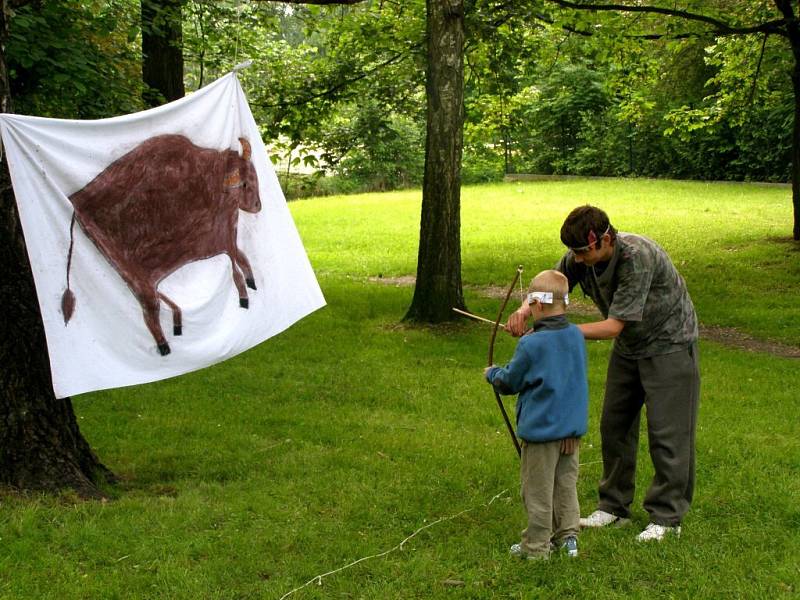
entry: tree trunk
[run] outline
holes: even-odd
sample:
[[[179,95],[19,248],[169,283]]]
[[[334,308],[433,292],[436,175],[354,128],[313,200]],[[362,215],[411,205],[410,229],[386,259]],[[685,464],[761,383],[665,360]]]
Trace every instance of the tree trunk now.
[[[102,496],[95,485],[100,479],[112,480],[113,476],[98,460],[80,433],[69,398],[56,400],[52,389],[46,342],[33,281],[19,222],[7,164],[4,156],[0,169],[0,262],[0,304],[3,308],[3,317],[0,321],[0,471],[0,484],[26,490],[55,490],[70,487],[86,498]],[[6,0],[2,0],[0,31],[0,107],[3,112],[12,112],[5,55],[8,13]]]
[[[792,192],[793,214],[793,239],[800,242],[800,63],[796,55],[792,78],[794,97],[794,120],[792,142]]]
[[[794,96],[794,119],[792,141],[792,192],[793,214],[793,239],[800,242],[800,27],[796,21],[792,3],[788,0],[776,0],[776,6],[783,15],[786,21],[786,27],[787,37],[790,44],[794,60],[794,65],[791,76]]]
[[[790,45],[794,60],[794,65],[791,75],[794,98],[794,119],[792,141],[792,192],[793,214],[793,239],[800,242],[800,27],[795,17],[792,0],[775,0],[775,6],[785,19],[786,36]]]
[[[182,0],[141,0],[142,48],[143,59],[142,64],[143,81],[145,85],[143,96],[146,103],[152,107],[181,98],[185,95],[183,79],[182,32]]]
[[[426,79],[427,103],[427,130],[419,247],[416,284],[413,299],[404,320],[409,320],[435,323],[454,319],[453,307],[464,308],[461,274],[460,233],[460,174],[463,138],[464,13],[463,0],[427,0],[427,53],[428,63]]]

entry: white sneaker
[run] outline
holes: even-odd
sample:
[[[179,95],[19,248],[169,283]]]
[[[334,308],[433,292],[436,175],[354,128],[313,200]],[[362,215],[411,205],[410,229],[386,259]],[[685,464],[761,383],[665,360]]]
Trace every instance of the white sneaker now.
[[[586,518],[580,518],[579,523],[581,528],[595,528],[604,527],[612,524],[618,527],[621,527],[630,524],[630,519],[620,517],[602,510],[596,510]]]
[[[645,529],[637,536],[637,541],[661,541],[669,534],[675,535],[675,537],[679,537],[681,532],[681,526],[665,526],[653,523],[649,523]]]

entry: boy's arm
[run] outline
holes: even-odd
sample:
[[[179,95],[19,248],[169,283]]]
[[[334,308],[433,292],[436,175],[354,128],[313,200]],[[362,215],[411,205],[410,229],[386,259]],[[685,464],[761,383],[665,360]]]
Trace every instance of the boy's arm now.
[[[585,339],[599,340],[616,338],[622,331],[625,325],[624,321],[611,317],[601,321],[578,324],[577,326],[581,331]]]
[[[567,277],[569,284],[569,291],[572,292],[573,288],[579,283],[585,272],[585,266],[575,262],[573,252],[567,251],[553,268]],[[505,328],[506,332],[515,337],[519,337],[523,335],[527,329],[527,322],[531,315],[531,310],[526,300],[523,300],[521,306],[513,313],[508,318]]]
[[[499,393],[507,395],[519,393],[528,383],[527,378],[532,362],[531,357],[521,342],[518,344],[513,357],[506,367],[491,366],[486,368],[484,374],[487,381],[492,384]]]
[[[531,310],[526,300],[524,300],[519,308],[509,316],[504,330],[514,337],[520,337],[526,330],[528,318],[531,316]]]
[[[491,366],[484,368],[484,376],[487,381],[492,384],[498,393],[502,395],[510,395],[515,393],[507,387],[499,378],[495,381],[494,374],[502,369],[496,365],[491,365]]]

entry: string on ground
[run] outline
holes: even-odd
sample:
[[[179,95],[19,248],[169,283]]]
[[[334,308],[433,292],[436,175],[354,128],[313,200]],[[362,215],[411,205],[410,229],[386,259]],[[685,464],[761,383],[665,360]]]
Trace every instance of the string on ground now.
[[[493,497],[487,502],[471,508],[463,510],[453,515],[440,518],[428,524],[421,527],[392,548],[377,554],[363,557],[334,570],[315,576],[304,584],[293,589],[280,597],[280,600],[284,600],[295,593],[314,583],[322,586],[322,580],[327,577],[345,570],[367,560],[384,557],[393,552],[402,549],[403,545],[423,531],[438,524],[455,519],[462,515],[483,507],[488,507],[496,500],[508,492],[508,489],[504,489]]]

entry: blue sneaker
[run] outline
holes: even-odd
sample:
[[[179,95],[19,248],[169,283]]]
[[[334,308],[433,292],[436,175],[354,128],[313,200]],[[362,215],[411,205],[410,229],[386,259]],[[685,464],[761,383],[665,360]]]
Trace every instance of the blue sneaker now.
[[[568,536],[562,541],[561,546],[562,549],[565,549],[569,557],[578,557],[578,547],[577,538],[574,536]]]

